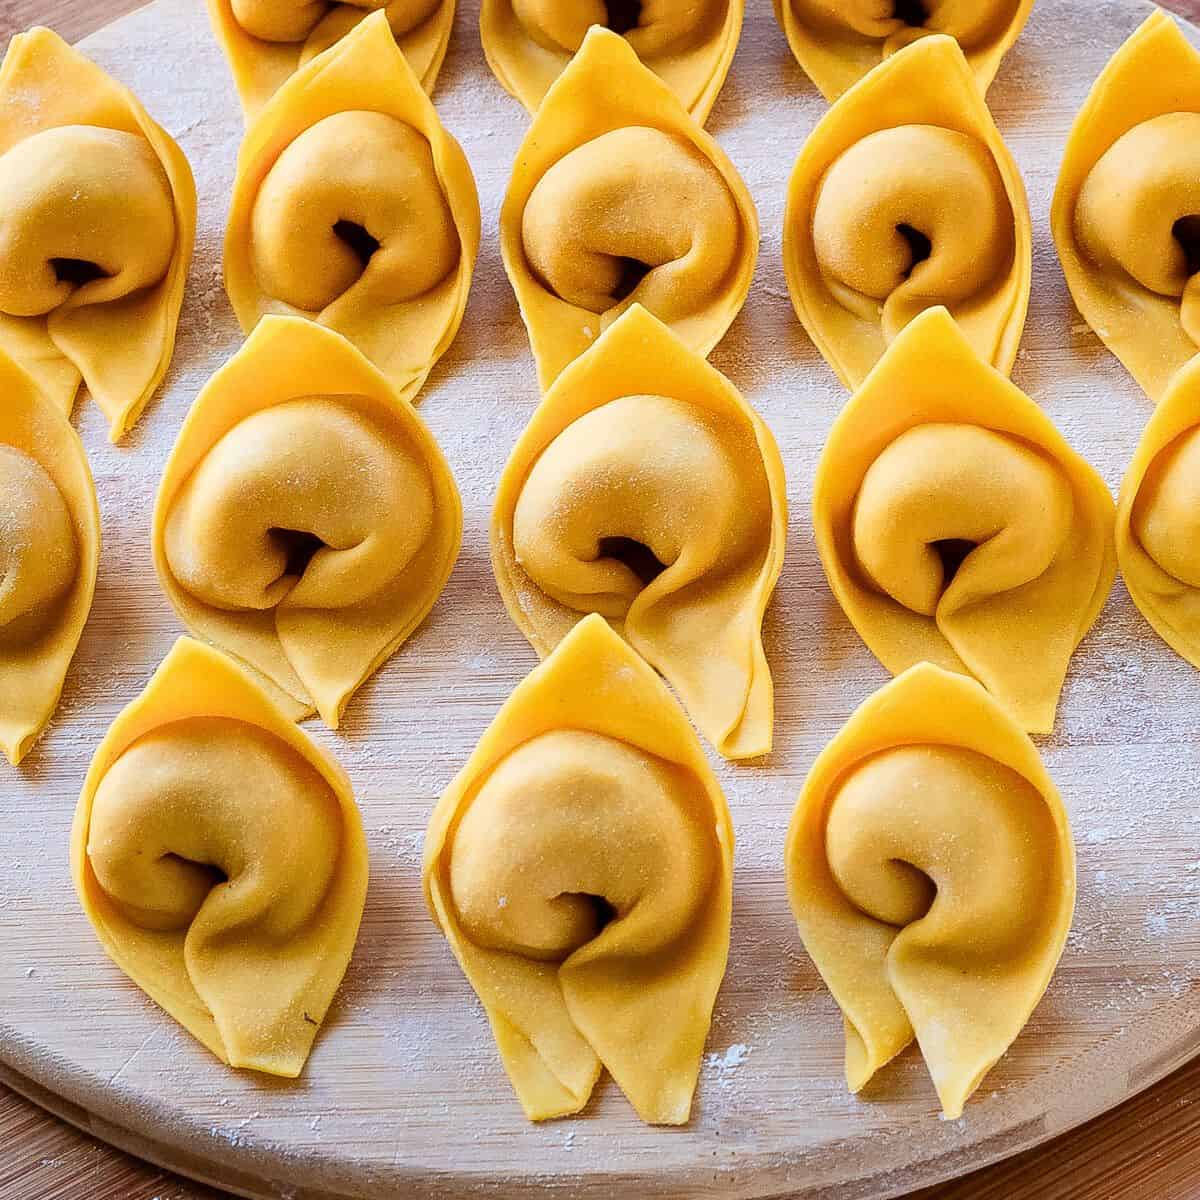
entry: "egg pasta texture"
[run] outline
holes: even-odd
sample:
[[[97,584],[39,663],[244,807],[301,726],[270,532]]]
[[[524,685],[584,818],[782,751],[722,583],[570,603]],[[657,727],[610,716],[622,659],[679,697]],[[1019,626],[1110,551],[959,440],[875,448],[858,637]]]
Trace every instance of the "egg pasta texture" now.
[[[924,659],[978,678],[1023,728],[1036,733],[1050,731],[1071,655],[1100,612],[1114,580],[1113,501],[1102,479],[1065,441],[1033,401],[975,355],[958,326],[943,308],[925,312],[902,332],[835,422],[819,462],[813,497],[814,534],[827,578],[844,611],[877,658],[895,674]]]
[[[458,491],[440,448],[413,409],[348,341],[333,332],[297,318],[269,317],[202,389],[180,431],[160,484],[153,521],[155,567],[167,596],[189,630],[257,669],[281,706],[296,719],[315,710],[335,728],[352,693],[403,643],[429,611],[447,581],[461,542],[462,516]]]
[[[98,571],[101,531],[95,488],[83,446],[66,417],[30,375],[0,351],[0,555],[0,750],[13,766],[20,762],[51,718],[90,611]]]
[[[1023,328],[1031,285],[1032,241],[1025,187],[958,48],[950,37],[926,37],[890,58],[831,107],[804,143],[790,178],[784,224],[783,249],[785,273],[795,311],[819,351],[848,389],[858,386],[899,331],[924,309],[943,304],[954,315],[977,353],[1006,374],[1013,366]]]
[[[447,51],[455,13],[455,0],[304,0],[207,0],[211,24],[228,62],[247,123],[252,121],[276,92],[295,73],[358,26],[373,12],[382,9],[386,25],[423,91],[431,95]]]
[[[816,761],[805,782],[788,831],[785,864],[790,901],[804,945],[844,1014],[846,1084],[855,1092],[916,1038],[947,1119],[960,1117],[965,1102],[1024,1027],[1051,978],[1065,945],[1075,898],[1074,848],[1063,804],[1030,739],[976,682],[924,662],[906,671],[863,703]]]
[[[474,753],[438,802],[427,832],[424,877],[429,908],[486,1011],[501,1057],[526,1115],[534,1121],[578,1112],[587,1102],[603,1067],[608,1069],[644,1122],[677,1125],[687,1121],[713,1007],[729,951],[733,835],[726,803],[689,724],[654,672],[596,614],[586,619],[515,689],[481,739]]]
[[[38,27],[13,37],[0,69],[0,347],[31,374],[42,389],[69,417],[81,379],[109,422],[111,439],[117,441],[137,420],[162,379],[171,360],[195,232],[197,195],[188,162],[172,138],[150,117],[134,95],[48,29]]]
[[[1159,400],[1174,372],[1200,350],[1200,57],[1168,15],[1157,10],[1130,36],[1101,73],[1071,128],[1051,209],[1051,227],[1067,282],[1079,312],[1152,400]]]
[[[546,93],[580,47],[591,25],[601,25],[624,37],[642,61],[670,87],[690,114],[703,125],[722,87],[739,40],[745,0],[603,0],[588,0],[577,6],[566,6],[559,0],[483,0],[480,15],[480,33],[487,61],[499,81],[531,113],[535,113]]]
[[[1022,31],[1033,5],[1031,0],[885,0],[774,0],[776,16],[800,65],[827,100],[836,100],[874,67],[908,45],[932,35],[948,35],[959,44],[981,93],[987,91],[1004,57]]]
[[[606,29],[593,26],[575,57],[547,93],[517,154],[500,217],[501,252],[527,328],[542,390],[632,304],[640,304],[669,326],[688,347],[706,355],[723,336],[744,302],[757,258],[759,231],[754,203],[729,158],[689,115],[665,83],[642,64],[626,40]]]
[[[342,333],[383,371],[406,399],[413,400],[461,325],[479,241],[479,207],[473,176],[459,145],[445,130],[389,33],[385,17],[377,12],[287,81],[251,125],[241,148],[225,240],[225,286],[239,323],[247,334],[265,314],[299,315]]]
[[[243,669],[214,649],[183,637],[176,643],[141,695],[121,712],[96,750],[80,798],[71,839],[72,873],[80,901],[108,956],[144,991],[227,1065],[293,1078],[300,1073],[352,954],[365,899],[368,857],[358,811],[344,772],[291,723]]]
[[[1145,429],[1121,487],[1116,515],[1116,549],[1122,575],[1132,599],[1159,635],[1188,662],[1200,668],[1200,562],[1198,534],[1200,530],[1200,359],[1192,358],[1172,379]]]
[[[762,643],[762,619],[782,567],[788,522],[783,464],[771,432],[731,384],[640,306],[633,307],[557,378],[514,449],[500,481],[492,521],[492,562],[501,594],[513,619],[543,657],[588,613],[599,612],[670,682],[701,729],[723,755],[738,758],[766,753],[772,743],[773,685]]]

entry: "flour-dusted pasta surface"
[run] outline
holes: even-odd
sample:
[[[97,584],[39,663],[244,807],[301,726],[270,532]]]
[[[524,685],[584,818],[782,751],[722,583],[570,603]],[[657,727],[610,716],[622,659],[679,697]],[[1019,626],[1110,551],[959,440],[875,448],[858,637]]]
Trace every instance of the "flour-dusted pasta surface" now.
[[[849,389],[860,385],[888,345],[915,316],[931,306],[947,306],[979,355],[1007,374],[1016,358],[1031,287],[1031,224],[1023,181],[954,41],[930,36],[895,54],[828,110],[801,148],[789,181],[783,236],[784,269],[796,315],[836,375]]]
[[[335,729],[353,692],[404,643],[440,595],[456,559],[462,535],[461,500],[439,445],[414,410],[349,342],[336,333],[296,317],[265,317],[238,353],[206,383],[183,424],[159,486],[152,533],[155,564],[161,585],[186,628],[237,657],[258,672],[278,703],[296,719],[315,711]]]
[[[174,354],[176,331],[195,236],[196,192],[190,167],[179,147],[132,93],[49,30],[39,27],[11,39],[0,72],[0,348],[19,362],[68,416],[81,380],[107,417],[114,442],[134,425],[160,383]]]
[[[513,692],[433,811],[425,843],[424,884],[429,907],[487,1013],[501,1058],[526,1115],[536,1121],[583,1109],[605,1067],[646,1123],[676,1125],[688,1121],[713,1007],[730,949],[733,832],[726,801],[681,710],[653,671],[595,614],[582,621]]]
[[[406,400],[415,400],[432,368],[453,342],[465,309],[481,233],[478,199],[472,172],[458,143],[448,134],[388,30],[385,15],[376,11],[328,51],[289,79],[251,124],[241,148],[225,237],[224,273],[226,292],[246,334],[266,314],[303,316],[345,336],[380,368]]]
[[[1029,738],[977,683],[923,662],[907,671],[862,703],[816,761],[804,785],[790,824],[785,859],[789,893],[802,940],[845,1017],[845,1080],[856,1093],[915,1038],[920,1047],[946,1118],[955,1120],[986,1074],[1020,1032],[1045,990],[1064,947],[1073,912],[1076,882],[1074,846],[1063,803]]]
[[[771,748],[774,722],[773,683],[762,640],[762,620],[782,568],[786,536],[786,496],[783,464],[771,432],[732,385],[639,305],[632,307],[555,381],[514,450],[499,483],[491,529],[493,570],[509,613],[543,657],[588,613],[600,613],[670,682],[701,730],[725,757],[742,758],[765,754]]]
[[[77,807],[71,847],[72,874],[80,902],[108,956],[146,993],[226,1064],[287,1077],[299,1076],[351,955],[361,918],[367,882],[367,848],[348,778],[230,658],[189,638],[180,638],[138,698],[122,711],[96,750]]]
[[[346,1185],[371,1195],[410,1194],[421,1171],[464,1191],[483,1177],[516,1191],[535,1184],[596,1190],[812,1187],[847,1179],[917,1186],[948,1163],[970,1165],[1054,1122],[1104,1108],[1163,1063],[1195,1019],[1189,931],[1198,896],[1189,790],[1195,670],[1157,638],[1120,587],[1071,659],[1053,730],[1038,746],[1069,807],[1080,850],[1079,914],[1048,993],[956,1121],[940,1122],[921,1053],[903,1053],[856,1095],[839,1084],[842,1022],[789,913],[781,856],[787,819],[806,770],[858,702],[887,678],[823,579],[808,512],[820,450],[847,397],[789,307],[780,244],[789,167],[827,109],[762,7],[748,16],[735,64],[706,125],[752,193],[761,217],[761,250],[747,300],[709,359],[777,438],[791,496],[786,558],[760,634],[775,701],[773,748],[760,762],[725,762],[689,705],[702,750],[727,797],[738,836],[728,973],[711,1011],[686,1127],[667,1132],[646,1127],[618,1084],[641,1096],[633,1075],[598,1080],[578,1118],[528,1124],[514,1095],[480,1004],[442,933],[419,911],[420,850],[431,807],[538,654],[498,593],[485,543],[499,476],[543,398],[499,248],[500,202],[531,119],[498,85],[480,51],[476,8],[463,5],[434,96],[440,121],[460,140],[479,184],[483,236],[462,328],[417,394],[420,416],[443,449],[464,499],[464,550],[434,608],[343,709],[336,732],[311,719],[302,729],[346,767],[360,801],[373,861],[359,944],[298,1085],[263,1084],[253,1071],[226,1069],[106,959],[72,900],[62,861],[70,809],[91,752],[185,626],[154,578],[150,500],[193,400],[243,340],[222,294],[220,247],[244,122],[202,5],[161,0],[84,49],[136,92],[191,159],[205,200],[173,374],[124,447],[108,447],[95,405],[73,414],[94,467],[106,541],[96,598],[56,719],[6,783],[0,839],[13,848],[0,875],[0,923],[18,939],[0,966],[0,1043],[37,1046],[65,1096],[102,1078],[109,1096],[173,1144],[255,1164],[276,1188]],[[1030,190],[1035,286],[1013,378],[1113,488],[1133,453],[1148,414],[1124,371],[1071,310],[1045,220],[1064,135],[1092,79],[1142,15],[1124,1],[1040,0],[991,89],[988,102]],[[742,475],[761,446],[725,443],[719,421],[697,428],[687,404],[633,404],[648,393],[626,388],[625,403],[560,442],[526,501],[523,543],[560,596],[590,608],[590,576],[606,569],[543,530],[582,476],[599,485],[601,450],[611,444],[660,479],[692,450],[728,506],[711,506],[708,487],[690,488],[670,517],[722,560],[729,547],[745,545],[736,517],[756,510]],[[516,901],[546,829],[546,804],[526,810],[542,837],[502,842],[514,812],[564,758],[626,774],[644,759],[617,746],[592,755],[569,730],[565,738],[524,742],[462,833],[455,894],[474,938],[557,956],[615,925],[599,897],[599,866],[561,831],[576,878],[538,877],[588,889],[560,906],[517,925]],[[325,390],[240,431],[197,480],[174,554],[195,588],[212,569],[187,570],[187,546],[204,562],[231,565],[238,538],[195,537],[207,518],[234,531],[233,484],[286,494],[273,467],[338,456],[330,432],[351,430]],[[979,455],[999,440],[967,433],[961,459],[1027,482],[1055,519],[1039,525],[1026,505],[1014,513],[1041,557],[1062,528],[1062,489],[1032,455]],[[680,793],[655,787],[675,869],[663,931],[683,928],[709,853],[658,799]],[[245,596],[272,602],[316,556],[292,507]],[[865,769],[836,829],[854,832],[883,783],[927,782],[899,756],[882,775]],[[339,182],[359,161],[338,124],[303,165]],[[1021,786],[992,767],[931,775],[974,799]],[[875,485],[863,513],[864,557],[886,575],[875,555],[896,491]],[[889,454],[873,484],[914,461],[945,465],[945,447],[915,439]],[[621,544],[612,563],[629,569],[617,593],[632,606],[656,564]],[[648,487],[606,507],[649,526],[663,493]],[[1007,855],[994,870],[1007,887],[1025,886],[1044,858]],[[321,890],[321,860],[311,855],[294,874],[297,896]],[[708,644],[725,645],[741,622],[754,626],[756,592]],[[378,516],[371,489],[344,489],[344,510]],[[582,588],[556,577],[564,558],[576,556],[589,576]],[[632,892],[632,857],[608,878],[622,903]],[[164,734],[142,749],[189,755],[197,746]],[[324,823],[297,818],[309,847],[328,844]],[[306,272],[318,257],[311,236],[289,257]],[[118,854],[104,851],[105,880],[120,895]],[[257,613],[275,637],[283,626],[278,604]],[[389,455],[362,458],[391,487]],[[674,1002],[658,1006],[656,1024],[680,1026]],[[277,196],[307,195],[282,169]],[[920,892],[883,915],[916,916]],[[722,686],[719,701],[736,713],[741,690]],[[442,237],[430,238],[428,262],[444,263]],[[126,790],[137,755],[109,782]],[[697,500],[714,521],[684,521]],[[262,531],[250,519],[240,525],[254,548]],[[267,688],[291,715],[303,705]],[[582,1084],[555,1102],[579,1104]],[[583,608],[560,614],[578,629]]]

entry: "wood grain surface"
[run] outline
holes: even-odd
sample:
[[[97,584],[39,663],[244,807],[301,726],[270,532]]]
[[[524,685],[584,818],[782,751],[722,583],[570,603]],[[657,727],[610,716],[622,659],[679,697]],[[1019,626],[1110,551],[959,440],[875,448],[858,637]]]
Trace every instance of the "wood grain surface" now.
[[[1094,1121],[1047,1144],[949,1184],[917,1193],[923,1200],[1059,1200],[1130,1200],[1153,1196],[1182,1200],[1200,1196],[1200,1108],[1192,1103],[1200,1082],[1199,1058],[1145,1092]],[[216,1200],[224,1194],[181,1179],[93,1140],[0,1086],[0,1200]],[[0,42],[31,23],[47,24],[74,41],[137,6],[127,0],[0,0]],[[1200,18],[1200,0],[1174,0],[1168,6],[1185,16]]]

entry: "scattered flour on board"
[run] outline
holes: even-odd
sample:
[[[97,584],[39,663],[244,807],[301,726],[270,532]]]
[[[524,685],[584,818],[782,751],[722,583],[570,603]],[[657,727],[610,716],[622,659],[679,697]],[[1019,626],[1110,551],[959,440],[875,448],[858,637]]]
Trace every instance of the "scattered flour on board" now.
[[[718,1073],[718,1085],[722,1083],[727,1074],[743,1064],[751,1052],[751,1048],[743,1043],[733,1043],[722,1053],[717,1051],[706,1054],[706,1065]]]
[[[481,61],[469,14],[460,21],[437,102],[453,131],[465,138],[484,204],[484,237],[467,322],[419,405],[447,453],[463,494],[466,528],[462,560],[427,624],[351,706],[341,735],[311,731],[347,767],[372,833],[372,898],[351,977],[304,1086],[316,1097],[344,1079],[340,1050],[357,1039],[407,1068],[385,1072],[383,1105],[445,1106],[439,1082],[502,1103],[491,1130],[456,1130],[499,1159],[495,1130],[534,1136],[520,1122],[479,1005],[421,908],[418,865],[427,812],[511,687],[535,659],[500,607],[488,563],[486,530],[496,475],[536,402],[536,385],[523,329],[496,250],[495,221],[523,112],[500,113],[501,97]],[[702,1114],[707,1091],[723,1131],[756,1113],[758,1077],[787,1062],[804,1107],[837,1134],[874,1129],[891,1106],[851,1097],[840,1085],[841,1024],[799,944],[780,883],[783,837],[803,774],[858,701],[885,678],[827,596],[806,516],[817,452],[843,396],[799,330],[785,300],[778,245],[786,171],[819,103],[815,94],[790,96],[788,132],[768,155],[761,125],[718,108],[716,126],[763,206],[764,244],[754,299],[714,357],[770,422],[784,452],[795,514],[779,596],[768,616],[768,652],[776,683],[776,749],[765,763],[730,768],[705,749],[726,790],[738,834],[735,921],[739,931],[698,1095]],[[1155,648],[1119,584],[1100,623],[1078,652],[1055,735],[1037,742],[1069,808],[1080,851],[1080,890],[1076,932],[1046,1002],[993,1080],[1018,1089],[1047,1021],[1054,1035],[1083,1022],[1114,1037],[1139,1037],[1141,1015],[1189,987],[1200,900],[1200,837],[1188,796],[1199,762],[1193,726],[1199,688],[1187,667]],[[238,335],[220,280],[220,237],[241,125],[226,87],[227,120],[194,124],[197,91],[121,58],[111,34],[100,57],[153,102],[152,111],[186,141],[203,198],[200,236],[173,376],[126,448],[110,450],[85,398],[78,411],[105,510],[106,557],[96,609],[58,719],[48,735],[50,777],[17,782],[18,791],[53,793],[46,830],[21,828],[33,842],[0,883],[0,909],[27,907],[49,894],[77,913],[57,855],[80,772],[115,711],[136,692],[179,629],[154,583],[143,520],[113,519],[124,511],[148,513],[162,460],[193,396]],[[1042,222],[1042,253],[1017,378],[1115,489],[1144,421],[1146,407],[1122,372],[1076,323]],[[1055,176],[1013,100],[1016,87],[1062,88],[1064,108],[1082,101],[1074,80],[1036,70],[1057,60],[1061,39],[1049,2],[1022,39],[1022,55],[993,91],[1028,180],[1035,214],[1045,215]],[[295,1090],[263,1091],[263,1121],[237,1126],[249,1094],[231,1080],[219,1116],[250,1149],[260,1150],[276,1117],[297,1116]],[[132,1046],[160,1014],[131,1002],[127,986],[113,983],[88,994],[105,1002],[104,1027]],[[637,1148],[640,1135],[610,1128],[605,1122],[552,1133],[583,1167],[596,1144],[601,1156]],[[79,1019],[54,959],[22,991],[40,1002],[25,1020]],[[734,94],[762,60],[756,36],[770,35],[772,63],[779,55],[770,13],[747,24],[732,82]],[[428,745],[419,723],[394,720],[408,696],[454,714],[444,737]],[[906,1079],[922,1113],[929,1108],[927,1080],[915,1048],[889,1067],[883,1087]],[[329,1106],[319,1136],[333,1146],[374,1116]],[[1093,953],[1131,964],[1102,987],[1077,986]],[[200,13],[196,74],[228,79]],[[208,1125],[185,1073],[173,1080],[181,1122]],[[113,599],[131,566],[145,577],[136,587],[145,604],[114,615]],[[1088,395],[1060,380],[1059,363],[1087,367]],[[1108,51],[1103,34],[1087,49],[1089,82]],[[169,1056],[188,1066],[201,1060],[181,1042]],[[987,1094],[968,1111],[972,1123],[988,1121]],[[372,1144],[383,1162],[396,1148],[383,1136]],[[80,921],[89,963],[101,960]],[[493,104],[495,125],[481,126],[477,114]],[[373,1042],[375,1028],[391,1025],[395,1038]],[[452,1130],[458,1106],[434,1119]],[[455,1005],[460,1015],[448,1039],[446,1016]],[[674,1140],[706,1137],[703,1126]]]

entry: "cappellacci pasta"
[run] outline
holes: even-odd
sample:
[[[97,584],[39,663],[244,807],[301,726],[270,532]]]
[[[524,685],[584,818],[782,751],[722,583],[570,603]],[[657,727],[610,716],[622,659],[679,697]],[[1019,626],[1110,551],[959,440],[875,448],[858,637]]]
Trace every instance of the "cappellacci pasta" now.
[[[957,45],[949,37],[927,37],[892,56],[830,108],[804,144],[790,178],[782,241],[785,273],[795,312],[819,351],[846,387],[857,388],[899,332],[918,314],[939,304],[948,308],[979,355],[1007,374],[1015,359],[1028,306],[1032,257],[1031,226],[1024,186]]]
[[[1121,486],[1116,515],[1116,549],[1122,575],[1132,599],[1157,633],[1184,659],[1200,668],[1200,559],[1197,555],[1197,524],[1200,519],[1200,360],[1192,357],[1171,381],[1147,424]]]
[[[88,619],[97,578],[101,533],[95,488],[83,446],[66,417],[30,375],[0,351],[0,749],[13,766],[20,762],[48,723],[58,703],[66,674]]]
[[[986,93],[1007,51],[1021,34],[1034,0],[774,0],[776,16],[801,67],[828,100],[835,100],[881,62],[912,43],[932,35],[948,35],[960,46],[980,90]]]
[[[337,764],[302,734],[245,671],[215,649],[181,637],[140,695],[121,712],[96,750],[77,807],[71,846],[72,875],[81,904],[109,958],[149,996],[227,1065],[291,1078],[300,1074],[351,956],[364,906],[368,872],[366,842],[349,782]]]
[[[757,258],[758,220],[749,192],[719,145],[689,116],[674,93],[640,61],[625,39],[606,29],[593,26],[576,55],[549,90],[517,154],[500,217],[501,252],[527,328],[542,391],[631,305],[640,304],[665,323],[689,348],[706,355],[723,336],[744,302]]]
[[[836,419],[819,462],[813,496],[814,535],[827,578],[844,611],[874,654],[894,675],[923,660],[973,676],[983,683],[1023,729],[1050,732],[1071,656],[1096,619],[1115,579],[1112,497],[1097,472],[1070,448],[1039,407],[1006,378],[978,358],[945,308],[926,311],[903,331]]]
[[[154,560],[161,584],[187,629],[253,667],[282,709],[297,719],[317,710],[328,725],[336,728],[351,694],[404,642],[432,607],[447,581],[461,543],[462,515],[458,491],[440,448],[414,410],[344,337],[298,317],[267,317],[200,392],[184,422],[159,484],[152,529]]]
[[[816,760],[805,782],[788,830],[785,861],[789,898],[805,946],[844,1015],[846,1084],[855,1093],[916,1038],[947,1119],[955,1119],[987,1073],[1020,1033],[1045,990],[1064,948],[1075,901],[1075,851],[1063,803],[1029,738],[976,682],[926,662],[907,670],[864,702]]]
[[[764,754],[772,747],[773,686],[762,642],[762,619],[782,567],[788,516],[783,466],[770,430],[728,381],[640,306],[632,307],[556,379],[515,447],[499,483],[491,530],[493,568],[508,612],[543,657],[588,613],[600,613],[671,683],[699,726],[721,753],[734,759]]]
[[[382,10],[390,32],[423,90],[432,95],[447,50],[455,12],[455,0],[392,0],[387,4],[374,0],[207,0],[212,26],[226,56],[247,124],[253,120],[277,90],[298,70],[353,30],[375,10]]]
[[[1152,400],[1159,400],[1174,373],[1200,350],[1200,57],[1167,14],[1156,10],[1117,51],[1096,81],[1069,134],[1051,210],[1051,228],[1071,294],[1081,315]]]
[[[81,379],[107,419],[115,442],[133,426],[160,383],[171,360],[195,234],[196,196],[190,166],[174,140],[151,118],[134,95],[48,29],[38,27],[13,37],[0,69],[0,347],[33,375],[38,385],[69,417]]]
[[[656,0],[590,0],[569,7],[558,0],[483,0],[480,12],[480,34],[487,61],[498,80],[532,114],[580,46],[591,26],[600,24],[625,38],[643,63],[665,81],[694,119],[704,124],[726,78],[738,42],[743,18],[744,0]]]
[[[733,834],[725,800],[685,717],[656,675],[596,614],[581,622],[513,692],[433,811],[426,839],[424,881],[429,908],[486,1011],[504,1065],[526,1115],[533,1121],[575,1113],[585,1105],[605,1067],[645,1122],[680,1125],[688,1119],[712,1012],[729,952]]]
[[[343,334],[379,367],[405,399],[415,399],[434,365],[450,346],[462,321],[479,241],[480,216],[474,179],[459,144],[448,134],[390,34],[384,13],[376,11],[327,51],[312,60],[283,85],[249,127],[240,152],[224,246],[225,288],[244,333],[268,313],[303,317]]]

